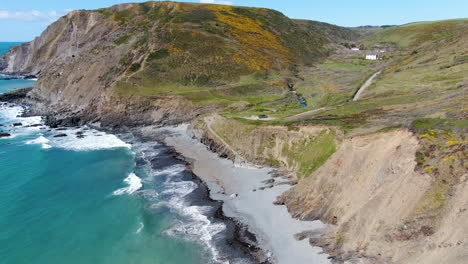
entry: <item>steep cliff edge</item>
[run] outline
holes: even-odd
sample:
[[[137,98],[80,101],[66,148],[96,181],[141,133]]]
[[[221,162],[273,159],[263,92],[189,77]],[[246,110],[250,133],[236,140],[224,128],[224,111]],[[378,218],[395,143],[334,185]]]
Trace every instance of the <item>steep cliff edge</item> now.
[[[468,230],[467,224],[460,224],[467,216],[467,200],[463,200],[468,190],[466,174],[462,177],[461,182],[450,196],[445,198],[447,203],[442,214],[429,217],[424,213],[424,202],[432,188],[433,180],[428,174],[414,170],[416,166],[415,155],[420,146],[416,137],[406,130],[345,139],[337,152],[315,173],[297,186],[284,194],[279,200],[288,206],[290,213],[296,217],[306,220],[319,219],[332,224],[324,237],[311,239],[312,243],[323,246],[332,253],[355,254],[372,258],[379,263],[463,263],[466,259],[466,254],[468,247],[465,234]]]
[[[462,220],[468,218],[466,194],[468,190],[468,176],[462,167],[449,162],[463,159],[463,152],[456,146],[445,154],[437,154],[442,160],[437,175],[431,174],[428,169],[421,169],[421,162],[416,159],[420,154],[430,158],[434,154],[424,154],[426,134],[420,134],[401,129],[389,132],[350,137],[345,137],[337,128],[321,126],[255,126],[217,116],[211,116],[194,123],[195,134],[214,151],[234,160],[239,160],[238,156],[252,163],[287,169],[295,174],[299,183],[281,196],[275,203],[286,205],[292,216],[304,220],[320,220],[330,224],[325,233],[318,237],[309,237],[311,244],[320,246],[337,261],[366,259],[372,263],[464,263],[467,259],[468,246],[465,235],[468,227]],[[443,166],[453,167],[450,173],[457,179],[451,180]],[[439,161],[431,160],[430,165],[435,167]],[[453,138],[450,144],[459,144]],[[436,144],[433,137],[430,144]]]

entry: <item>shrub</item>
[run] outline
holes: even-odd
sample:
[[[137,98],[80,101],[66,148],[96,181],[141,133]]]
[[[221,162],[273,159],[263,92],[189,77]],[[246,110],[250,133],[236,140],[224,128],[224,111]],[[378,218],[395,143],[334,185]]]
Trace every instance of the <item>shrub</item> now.
[[[156,60],[164,58],[169,56],[170,54],[168,50],[166,49],[161,49],[157,51],[151,53],[148,57],[149,60]]]
[[[129,39],[130,37],[129,35],[125,35],[120,37],[114,41],[114,44],[119,45],[126,43]]]
[[[132,64],[129,70],[132,72],[136,72],[137,71],[141,68],[141,64],[139,63],[135,63],[133,64]]]

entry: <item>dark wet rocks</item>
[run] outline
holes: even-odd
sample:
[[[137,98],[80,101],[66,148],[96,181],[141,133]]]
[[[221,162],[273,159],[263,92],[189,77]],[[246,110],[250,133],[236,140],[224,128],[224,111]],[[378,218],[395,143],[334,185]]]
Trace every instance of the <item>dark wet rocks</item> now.
[[[293,179],[294,177],[293,173],[290,172],[290,171],[283,169],[275,169],[277,170],[272,170],[269,174],[271,178],[278,178],[289,179]]]
[[[254,192],[258,190],[261,190],[270,189],[276,186],[283,185],[295,185],[299,182],[297,180],[292,173],[286,170],[278,169],[270,172],[269,173],[269,174],[271,178],[263,181],[261,183],[265,185],[261,187],[253,190]],[[280,181],[279,179],[284,179],[284,181]]]
[[[52,136],[55,138],[63,137],[67,137],[67,134],[61,133],[63,134],[59,134]]]
[[[75,134],[77,138],[84,138],[85,137],[84,132],[80,131],[76,132]]]
[[[261,182],[265,184],[268,185],[273,184],[275,181],[275,179],[268,179]]]
[[[322,232],[319,230],[320,231],[314,230],[307,230],[309,231],[304,231],[296,234],[292,237],[295,237],[293,238],[299,241],[306,239],[314,238],[319,237],[319,236]]]
[[[0,132],[0,138],[4,137],[8,137],[12,135],[11,134],[2,132]]]
[[[0,101],[8,102],[12,102],[17,100],[25,98],[27,95],[32,89],[33,88],[26,88],[22,89],[19,89],[11,92],[0,94]]]
[[[23,124],[19,122],[17,123],[13,123],[13,126],[17,127],[18,126],[22,126]]]
[[[53,116],[50,115],[45,117],[45,124],[49,126],[51,128],[56,128],[64,130],[65,130],[67,129],[62,127],[77,127],[83,125],[85,121],[80,117],[78,116],[71,116],[61,119],[59,119]]]
[[[22,78],[28,80],[34,79],[36,79],[39,78],[35,75],[27,75]]]
[[[285,205],[284,201],[283,201],[279,199],[276,200],[272,203],[275,205]]]

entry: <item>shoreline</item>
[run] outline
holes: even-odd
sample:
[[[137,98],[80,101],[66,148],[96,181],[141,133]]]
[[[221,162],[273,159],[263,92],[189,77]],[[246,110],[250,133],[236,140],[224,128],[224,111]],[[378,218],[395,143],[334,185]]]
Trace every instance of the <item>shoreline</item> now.
[[[267,264],[272,263],[312,263],[316,264],[331,263],[329,256],[322,252],[322,248],[310,245],[308,238],[312,236],[318,237],[326,225],[318,221],[302,221],[292,218],[285,206],[274,205],[276,198],[291,187],[286,184],[270,185],[273,178],[271,175],[272,169],[266,168],[260,168],[236,167],[231,160],[220,158],[217,153],[211,151],[203,144],[189,135],[187,124],[176,127],[134,127],[122,129],[114,129],[87,124],[92,128],[115,135],[130,133],[140,140],[162,142],[168,147],[174,149],[177,156],[184,161],[189,163],[188,168],[193,175],[195,183],[199,183],[200,188],[206,188],[208,201],[221,202],[221,207],[214,217],[228,224],[230,223],[235,225],[233,236],[226,238],[231,250],[240,250],[246,252],[259,263]],[[27,108],[28,106],[21,103],[18,97],[12,96],[9,101]],[[48,125],[50,116],[43,116],[46,125]],[[24,114],[30,117],[35,111],[31,109],[33,111]],[[62,127],[71,127],[71,124],[63,123]],[[237,242],[237,247],[232,244]]]
[[[210,194],[211,190],[202,179],[195,174],[192,169],[190,160],[185,157],[174,148],[162,142],[158,134],[150,137],[141,136],[138,132],[140,128],[116,129],[112,129],[88,125],[88,129],[90,129],[114,136],[127,145],[140,145],[149,143],[152,145],[163,145],[163,155],[167,155],[171,159],[176,160],[186,168],[184,172],[197,187],[186,196],[188,206],[208,206],[210,210],[201,214],[213,219],[212,224],[221,223],[225,226],[225,230],[220,233],[221,237],[212,241],[213,245],[207,246],[207,252],[214,250],[213,260],[217,263],[230,264],[271,264],[271,262],[267,261],[262,250],[255,244],[255,235],[249,232],[245,226],[234,219],[225,215],[222,209],[222,201],[212,199]],[[74,129],[80,129],[86,126],[60,126],[56,128],[51,128],[47,122],[47,116],[35,115],[30,112],[26,115],[23,114],[29,110],[28,106],[16,103],[4,102],[12,106],[21,107],[24,112],[16,117],[26,116],[27,117],[41,117],[41,127],[45,127],[45,130],[53,132],[67,133]],[[147,161],[150,165],[152,170],[158,170],[160,165],[161,159],[157,153],[155,156],[149,156]],[[31,144],[36,144],[37,139],[30,140]],[[46,144],[48,148],[52,148],[44,142],[42,149]],[[235,258],[235,262],[230,260]]]
[[[193,173],[203,181],[209,190],[210,198],[222,202],[222,210],[227,217],[234,219],[247,227],[248,231],[254,234],[257,238],[257,244],[267,255],[272,263],[295,263],[299,264],[306,263],[331,263],[329,256],[323,253],[321,248],[310,245],[308,239],[304,239],[312,234],[318,237],[326,225],[318,221],[302,221],[292,218],[285,206],[274,205],[275,198],[291,187],[286,184],[271,185],[274,170],[267,168],[236,167],[232,161],[220,158],[217,154],[207,149],[207,147],[189,135],[189,130],[187,124],[172,128],[161,128],[144,132],[153,133],[157,131],[168,131],[162,142],[172,147],[184,157],[190,160]]]

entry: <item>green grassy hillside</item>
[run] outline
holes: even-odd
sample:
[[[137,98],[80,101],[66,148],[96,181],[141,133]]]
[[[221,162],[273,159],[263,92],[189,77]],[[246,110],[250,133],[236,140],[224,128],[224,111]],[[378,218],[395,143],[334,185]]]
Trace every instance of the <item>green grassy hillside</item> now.
[[[296,109],[277,112],[270,115],[278,117],[274,122],[283,124],[312,123],[330,124],[339,126],[351,134],[367,133],[399,127],[411,127],[413,120],[420,118],[436,118],[463,119],[467,110],[466,106],[468,83],[468,19],[415,23],[383,30],[363,42],[368,48],[368,52],[373,51],[372,47],[385,47],[384,60],[366,61],[362,57],[366,52],[354,54],[345,50],[335,52],[328,60],[309,68],[305,67],[300,70],[296,88],[309,102],[307,109]],[[360,100],[356,101],[351,100],[356,91],[367,78],[379,70],[383,72],[363,94]],[[300,113],[308,111],[312,113],[292,118]]]
[[[363,34],[355,30],[326,23],[317,21],[305,20],[295,20],[296,23],[301,26],[318,33],[337,43],[351,41],[356,41],[361,38],[362,38]]]
[[[397,45],[400,47],[409,48],[418,46],[429,42],[441,40],[448,41],[451,39],[455,41],[461,34],[466,34],[468,23],[468,18],[460,19],[438,21],[420,22],[408,24],[396,27],[392,27],[382,31],[370,37],[365,43],[392,43]]]
[[[197,103],[216,103],[226,105],[239,101],[251,103],[281,99],[287,90],[283,79],[278,76],[290,76],[298,65],[311,65],[327,55],[328,50],[323,47],[331,41],[312,30],[297,26],[294,22],[279,12],[267,9],[201,4],[166,2],[147,2],[147,3],[127,5],[123,10],[122,5],[96,11],[118,23],[119,36],[114,39],[114,46],[129,46],[129,52],[122,55],[120,62],[115,71],[124,71],[125,75],[115,86],[117,92],[124,94],[149,95],[174,94],[183,95]],[[238,93],[239,89],[245,93]]]

